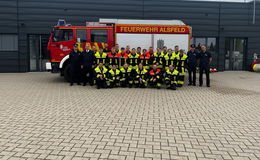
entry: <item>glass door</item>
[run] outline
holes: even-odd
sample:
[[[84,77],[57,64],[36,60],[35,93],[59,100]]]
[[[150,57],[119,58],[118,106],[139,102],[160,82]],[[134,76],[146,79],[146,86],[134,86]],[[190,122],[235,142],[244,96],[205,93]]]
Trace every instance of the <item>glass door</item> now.
[[[49,55],[47,50],[47,46],[49,38],[49,35],[29,35],[28,39],[29,43],[30,61],[30,71],[46,71],[45,64],[48,60],[49,59]]]
[[[245,38],[226,38],[225,41],[225,53],[226,51],[225,58],[225,70],[245,70],[245,58],[247,51],[247,39]]]

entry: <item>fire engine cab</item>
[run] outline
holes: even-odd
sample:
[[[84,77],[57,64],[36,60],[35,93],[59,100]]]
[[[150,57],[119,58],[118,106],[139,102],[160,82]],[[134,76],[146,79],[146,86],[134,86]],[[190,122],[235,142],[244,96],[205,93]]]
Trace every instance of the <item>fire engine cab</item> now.
[[[189,48],[192,31],[190,26],[185,25],[182,21],[178,20],[142,20],[120,19],[100,19],[99,22],[87,22],[85,26],[74,26],[66,24],[65,20],[59,20],[58,25],[53,27],[53,30],[49,39],[48,45],[48,49],[50,53],[50,62],[46,62],[46,69],[52,71],[53,73],[60,72],[62,77],[63,75],[67,81],[69,78],[69,71],[70,65],[69,58],[69,54],[75,43],[79,44],[79,50],[82,51],[85,49],[86,43],[88,43],[92,46],[95,46],[99,51],[99,48],[105,48],[104,44],[107,43],[109,48],[113,47],[115,44],[119,44],[120,47],[124,47],[129,44],[131,48],[135,48],[139,47],[147,49],[151,46],[155,48],[160,47],[166,46],[169,48],[174,48],[175,45],[178,45],[180,49],[184,49],[186,52]]]

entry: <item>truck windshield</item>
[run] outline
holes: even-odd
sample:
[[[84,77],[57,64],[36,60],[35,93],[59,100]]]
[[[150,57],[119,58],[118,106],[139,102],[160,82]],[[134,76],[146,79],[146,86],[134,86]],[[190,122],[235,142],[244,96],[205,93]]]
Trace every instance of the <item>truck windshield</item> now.
[[[73,33],[72,29],[55,29],[54,32],[53,41],[56,42],[64,41],[73,40]]]

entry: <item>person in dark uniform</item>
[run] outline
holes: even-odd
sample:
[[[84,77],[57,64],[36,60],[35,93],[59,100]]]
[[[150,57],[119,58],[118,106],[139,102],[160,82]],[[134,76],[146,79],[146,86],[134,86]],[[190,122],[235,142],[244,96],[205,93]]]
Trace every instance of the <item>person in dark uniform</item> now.
[[[81,64],[82,72],[83,86],[85,86],[88,81],[91,86],[93,85],[93,69],[95,58],[94,52],[90,49],[90,45],[88,44],[86,44],[86,50],[82,52],[82,66]]]
[[[78,51],[78,45],[76,44],[74,44],[73,48],[69,55],[70,67],[70,75],[71,77],[70,84],[72,87],[73,83],[78,83],[76,84],[80,85],[80,67],[81,53],[82,52]]]
[[[109,43],[104,43],[104,47],[103,51],[106,53],[110,52],[110,50],[108,44]]]
[[[187,59],[188,68],[189,78],[189,84],[187,85],[191,85],[196,86],[196,73],[197,63],[199,55],[198,51],[195,48],[197,47],[193,44],[192,43],[191,48],[187,53],[188,58]]]
[[[200,71],[199,78],[199,82],[201,87],[203,84],[203,74],[205,70],[206,78],[206,83],[207,87],[210,87],[210,64],[212,60],[212,57],[210,52],[208,52],[205,45],[201,45],[201,52],[199,54],[199,61],[200,59],[199,66]]]

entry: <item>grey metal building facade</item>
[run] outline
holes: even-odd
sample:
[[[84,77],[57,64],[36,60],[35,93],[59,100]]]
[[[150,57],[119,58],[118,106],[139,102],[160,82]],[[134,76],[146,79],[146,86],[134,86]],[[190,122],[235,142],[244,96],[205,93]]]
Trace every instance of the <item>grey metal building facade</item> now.
[[[97,21],[101,18],[136,19],[178,19],[193,27],[193,38],[192,42],[196,44],[206,44],[213,55],[213,67],[216,67],[220,70],[249,70],[250,63],[253,61],[253,53],[260,53],[260,2],[256,1],[255,22],[253,24],[253,3],[202,2],[171,0],[100,0],[93,1],[91,0],[46,0],[42,1],[28,0],[0,0],[0,72],[20,72],[39,71],[43,70],[44,62],[49,58],[46,49],[48,38],[53,26],[57,24],[58,19],[64,19],[69,23],[73,25],[85,25],[85,21]]]

